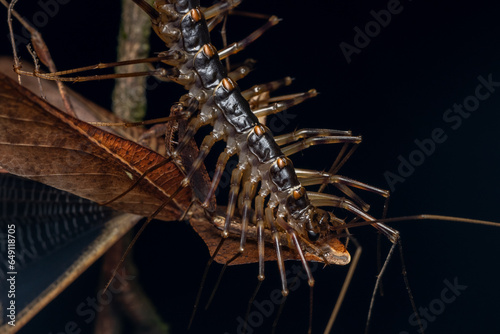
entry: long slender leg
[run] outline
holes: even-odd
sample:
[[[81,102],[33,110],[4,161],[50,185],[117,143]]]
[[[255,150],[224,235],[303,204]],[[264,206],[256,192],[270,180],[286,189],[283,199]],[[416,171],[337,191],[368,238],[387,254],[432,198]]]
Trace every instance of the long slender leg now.
[[[370,191],[386,198],[390,195],[389,191],[377,188],[349,178],[339,175],[331,175],[327,173],[312,170],[296,169],[297,175],[303,186],[307,186],[321,184],[333,184],[341,191],[350,198],[354,200],[364,211],[369,211],[370,206],[365,202],[348,187],[351,186],[364,190]]]
[[[344,198],[340,198],[332,195],[314,192],[307,192],[309,198],[312,204],[316,206],[328,206],[341,208],[346,210],[363,219],[368,222],[376,221],[376,219],[370,215],[366,213],[358,207],[351,201]],[[392,242],[396,242],[399,236],[399,232],[392,228],[384,224],[380,223],[372,223],[370,224],[383,234]]]
[[[242,212],[242,220],[241,229],[240,246],[236,254],[230,259],[225,263],[220,273],[217,281],[207,303],[205,309],[207,309],[211,303],[220,284],[223,275],[228,265],[232,262],[237,258],[243,254],[245,248],[247,236],[247,230],[249,223],[251,211],[252,197],[252,189],[256,186],[250,181],[246,181],[243,185],[243,191],[242,193],[244,198]]]
[[[233,81],[237,81],[240,80],[248,75],[254,68],[256,61],[248,58],[242,65],[232,71],[228,73],[228,77],[230,77]]]
[[[177,69],[167,69],[159,68],[154,70],[148,71],[137,72],[129,73],[119,73],[99,75],[80,76],[74,77],[64,77],[58,76],[68,74],[64,72],[70,72],[75,70],[66,71],[62,71],[54,73],[37,73],[22,71],[18,71],[18,74],[35,77],[41,78],[47,80],[52,80],[60,82],[81,82],[112,79],[131,77],[150,76],[155,76],[168,77],[171,81],[179,82],[175,78],[176,74],[178,73]]]
[[[278,102],[273,103],[267,106],[256,110],[252,110],[254,114],[258,117],[268,116],[269,115],[278,113],[297,105],[301,103],[310,98],[317,96],[317,91],[313,89],[304,93],[294,94],[292,98]],[[280,99],[282,98],[278,97],[272,100]]]
[[[262,26],[246,37],[238,42],[233,43],[227,47],[218,51],[219,57],[222,60],[241,51],[258,38],[267,30],[273,26],[279,23],[280,19],[275,16],[271,16],[268,21]]]
[[[216,168],[213,176],[211,186],[205,200],[202,204],[203,207],[206,208],[208,207],[211,199],[212,198],[219,183],[228,160],[231,156],[235,154],[234,150],[226,148],[219,156],[218,160],[216,164]]]
[[[223,1],[216,4],[209,8],[203,10],[203,13],[208,22],[207,26],[210,32],[216,25],[223,21],[223,26],[221,32],[225,47],[218,52],[220,60],[222,60],[241,51],[265,33],[271,27],[279,23],[280,19],[275,16],[270,16],[265,24],[243,39],[228,46],[227,47],[226,32],[225,33],[227,18],[227,13],[233,8],[239,5],[240,0],[234,1]],[[226,62],[227,68],[229,73],[229,62]]]
[[[310,303],[309,324],[309,328],[308,333],[311,334],[312,328],[312,318],[313,296],[313,289],[315,282],[312,273],[308,264],[306,260],[300,244],[295,231],[291,227],[287,227],[287,231],[298,254],[303,267],[305,269],[308,280],[308,284],[310,288]],[[288,224],[280,217],[277,217],[277,221],[280,226],[284,226]]]
[[[258,280],[262,282],[265,278],[264,272],[265,262],[265,255],[264,232],[264,201],[265,197],[259,194],[255,199],[255,204],[257,231],[257,235],[258,249],[259,259]]]
[[[330,334],[333,325],[336,319],[341,306],[344,299],[353,276],[354,272],[357,267],[362,251],[361,245],[355,239],[351,237],[356,246],[356,251],[353,257],[347,274],[345,278],[340,292],[333,310],[327,325],[324,331],[324,334]]]
[[[257,228],[257,241],[259,258],[258,263],[259,263],[258,276],[258,283],[251,298],[249,300],[246,313],[245,312],[244,330],[246,330],[246,326],[252,305],[263,282],[265,278],[264,274],[265,258],[264,230],[264,198],[266,197],[260,194],[255,197],[255,213]]]
[[[350,136],[352,135],[351,131],[327,129],[304,128],[302,129],[296,130],[290,133],[274,137],[276,142],[280,146],[294,142],[304,138],[317,137],[342,136]]]
[[[292,83],[293,79],[290,77],[286,77],[281,79],[269,82],[262,84],[255,85],[252,87],[241,92],[243,97],[248,100],[255,96],[259,95],[266,92],[272,92],[282,87],[288,86]]]
[[[176,149],[172,154],[172,157],[176,158],[178,157],[180,153],[192,138],[197,131],[203,126],[207,124],[204,122],[198,117],[192,119],[189,123],[184,136],[183,137],[180,141],[179,144]]]
[[[242,177],[244,170],[245,172],[246,166],[244,165],[238,165],[232,172],[231,182],[231,186],[229,194],[228,204],[227,208],[226,217],[223,233],[222,231],[222,236],[225,240],[229,235],[229,229],[231,221],[234,215],[234,211],[236,206]]]
[[[265,210],[266,220],[269,224],[276,250],[277,259],[278,267],[280,274],[282,286],[282,294],[285,298],[289,292],[287,288],[286,274],[285,269],[284,263],[281,251],[280,239],[279,234],[277,230],[272,209],[268,207]]]
[[[206,136],[203,141],[201,145],[199,150],[200,150],[199,154],[195,160],[190,168],[188,173],[181,183],[184,187],[188,186],[191,179],[197,170],[198,170],[213,146],[217,141],[221,139],[219,135],[212,132],[211,134]]]
[[[207,21],[207,27],[209,32],[210,32],[224,19],[225,15],[219,15],[215,17],[210,19],[205,15],[205,17]]]
[[[246,181],[243,186],[243,197],[242,220],[242,229],[240,241],[240,248],[238,252],[243,253],[246,244],[247,232],[247,228],[249,224],[251,212],[252,200],[253,199],[252,195],[252,191],[255,187],[255,182],[250,181]]]
[[[160,118],[145,121],[131,122],[117,122],[113,123],[105,122],[86,122],[94,126],[105,127],[123,127],[127,128],[132,127],[136,127],[146,125],[162,123],[173,121],[181,119],[186,119],[189,117],[185,115],[179,115],[175,116],[171,116]],[[150,138],[152,135],[145,135],[145,138]],[[139,140],[140,140],[144,137],[142,135]]]
[[[227,12],[236,7],[241,3],[241,0],[224,0],[226,1],[221,1],[205,9],[203,9],[203,13],[205,17],[207,20],[213,18],[222,14],[225,15]]]
[[[346,150],[349,145],[348,143],[345,143],[339,154],[329,170],[328,173],[332,174],[336,174],[352,155],[355,151],[357,149],[358,145],[353,145],[349,151],[344,156],[344,154]],[[319,192],[323,191],[326,184],[325,184],[320,187]]]
[[[315,137],[307,138],[296,143],[286,146],[281,149],[283,153],[287,156],[289,156],[293,154],[301,151],[310,147],[314,145],[328,144],[347,143],[358,144],[362,141],[360,136],[333,136],[327,137],[319,136]]]
[[[162,124],[157,124],[153,126],[142,134],[139,138],[138,141],[139,144],[143,145],[147,143],[148,139],[152,138],[156,138],[160,137],[164,135],[167,129],[168,124],[164,123],[160,123]]]
[[[354,187],[363,190],[368,191],[387,198],[390,194],[388,190],[381,189],[370,185],[344,176],[338,175],[333,175],[329,173],[312,170],[310,170],[295,168],[297,175],[301,182],[302,186],[316,185],[321,184],[325,182],[335,184],[342,184],[348,186]]]

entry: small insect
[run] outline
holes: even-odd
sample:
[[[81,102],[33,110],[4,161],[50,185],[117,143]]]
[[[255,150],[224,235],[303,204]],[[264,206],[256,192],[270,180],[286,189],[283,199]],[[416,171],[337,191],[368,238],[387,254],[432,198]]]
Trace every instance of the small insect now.
[[[286,29],[287,33],[281,32],[280,39],[273,39],[273,43],[283,47],[277,49],[287,50],[286,46],[295,45],[285,39],[286,34],[294,37],[299,35],[300,30],[307,29],[316,33],[311,33],[311,38],[301,43],[302,49],[298,48],[293,49],[302,51],[305,59],[309,59],[304,65],[296,59],[288,67],[286,61],[290,55],[285,50],[281,55],[284,75],[290,74],[289,69],[292,66],[299,74],[294,74],[296,81],[300,86],[302,79],[308,76],[310,80],[305,82],[308,86],[312,81],[320,92],[335,92],[335,96],[328,96],[328,105],[319,105],[319,102],[314,101],[310,103],[318,103],[316,108],[310,107],[321,112],[310,119],[312,125],[306,125],[313,127],[326,122],[325,110],[336,117],[332,119],[335,128],[362,127],[365,121],[373,126],[367,129],[365,128],[354,133],[364,133],[365,142],[349,164],[349,168],[353,168],[354,170],[348,174],[351,176],[360,176],[360,178],[371,184],[380,184],[386,182],[384,175],[387,171],[397,174],[402,161],[399,156],[407,161],[412,153],[421,148],[415,142],[417,138],[421,144],[425,139],[433,137],[429,137],[434,129],[439,127],[451,126],[442,120],[442,117],[448,108],[453,108],[454,103],[462,103],[470,95],[474,93],[474,90],[479,83],[477,76],[483,74],[486,79],[491,72],[494,81],[495,81],[494,69],[489,70],[483,66],[471,67],[472,72],[477,71],[474,75],[466,76],[465,72],[460,72],[460,82],[465,82],[468,77],[471,80],[469,85],[460,88],[458,84],[455,84],[456,89],[452,91],[457,91],[462,88],[463,94],[453,96],[440,103],[434,108],[433,96],[450,95],[449,88],[443,93],[438,86],[435,90],[424,89],[428,87],[427,83],[423,79],[420,84],[413,82],[419,72],[413,69],[423,65],[421,63],[427,64],[418,58],[415,54],[418,54],[415,49],[411,49],[415,54],[411,54],[403,48],[388,47],[387,38],[393,38],[399,42],[402,40],[395,36],[397,27],[400,24],[404,26],[405,17],[418,17],[417,14],[412,14],[411,9],[422,15],[422,8],[416,6],[412,8],[410,3],[400,5],[405,9],[401,12],[392,16],[391,23],[375,36],[368,36],[370,41],[362,48],[358,47],[361,52],[352,54],[352,61],[348,65],[339,46],[342,41],[355,46],[356,31],[353,28],[358,26],[365,30],[366,24],[376,19],[371,13],[372,9],[378,14],[382,9],[387,9],[387,4],[381,3],[379,8],[372,4],[369,7],[355,11],[357,20],[346,22],[347,21],[340,13],[342,11],[339,8],[324,8],[325,4],[313,3],[296,12],[296,16],[288,12],[282,14],[282,10],[272,10],[285,18],[283,24],[286,24],[287,20],[286,16],[295,17],[296,18],[288,20],[293,22],[301,22],[292,27],[291,24],[285,26],[285,28],[277,27],[276,29]],[[454,194],[445,193],[445,190],[437,189],[442,191],[427,191],[422,194],[411,192],[411,199],[405,201],[399,196],[405,196],[403,193],[408,193],[409,186],[411,189],[422,189],[422,184],[429,184],[432,187],[443,184],[443,180],[435,180],[433,176],[426,176],[424,170],[427,171],[443,170],[442,160],[451,159],[450,154],[442,153],[444,155],[440,157],[440,150],[444,150],[454,140],[459,140],[461,137],[467,137],[464,143],[459,147],[462,155],[464,150],[463,147],[468,147],[467,154],[474,154],[474,158],[465,159],[465,160],[477,161],[481,145],[469,146],[471,135],[468,136],[461,134],[461,131],[465,131],[469,122],[478,122],[484,130],[485,123],[491,124],[495,122],[480,122],[473,119],[481,115],[482,110],[487,110],[489,104],[493,103],[496,95],[492,93],[489,100],[484,101],[484,109],[482,104],[478,111],[465,119],[459,128],[455,130],[447,127],[446,135],[448,137],[445,143],[435,143],[435,151],[428,155],[424,152],[424,161],[413,169],[409,168],[403,182],[395,183],[396,197],[392,202],[389,213],[391,216],[409,213],[405,210],[402,212],[397,209],[411,206],[414,210],[412,212],[437,212],[469,217],[492,219],[492,217],[478,217],[478,214],[485,214],[491,212],[491,205],[478,209],[473,189],[462,190],[458,191],[453,187],[451,192],[460,193],[461,196],[457,199]],[[445,320],[453,316],[447,312],[453,312],[454,306],[462,304],[462,298],[467,298],[467,289],[471,289],[475,285],[465,279],[462,284],[460,277],[471,278],[470,272],[473,272],[470,268],[473,264],[468,262],[469,265],[465,266],[463,260],[471,253],[469,247],[463,247],[466,242],[471,242],[471,236],[477,236],[474,245],[474,262],[478,253],[494,253],[494,249],[482,252],[476,249],[483,239],[483,232],[476,232],[477,227],[470,228],[465,234],[466,236],[460,243],[458,240],[451,240],[449,243],[460,246],[456,252],[469,250],[469,252],[457,257],[456,254],[440,255],[448,261],[455,256],[462,261],[459,265],[449,267],[452,270],[442,272],[440,276],[433,270],[429,270],[429,264],[421,263],[412,267],[411,263],[424,258],[427,263],[430,255],[424,256],[425,253],[431,251],[433,256],[437,253],[443,254],[448,248],[441,244],[445,241],[440,237],[434,244],[434,247],[428,247],[429,240],[436,235],[435,229],[443,228],[443,235],[450,233],[449,230],[454,230],[462,227],[453,225],[441,224],[418,223],[417,226],[425,226],[424,228],[413,228],[411,234],[421,233],[421,236],[417,240],[408,240],[404,238],[406,248],[410,247],[410,250],[405,252],[410,272],[419,271],[422,272],[425,278],[430,272],[440,279],[435,278],[433,281],[438,283],[433,285],[435,293],[429,293],[430,298],[421,297],[423,293],[417,291],[427,291],[426,286],[420,289],[414,286],[415,293],[418,304],[428,308],[434,300],[440,296],[441,291],[447,286],[443,283],[445,279],[453,283],[455,276],[460,285],[466,285],[467,289],[462,292],[455,303],[446,306],[446,309],[438,315],[432,314],[429,316],[428,327],[430,330],[439,326],[450,326],[451,320]],[[408,320],[412,309],[402,310],[398,317],[392,308],[380,307],[381,317],[375,316],[375,319],[380,319],[381,327],[376,327],[377,323],[374,324],[374,331],[381,328],[379,331],[390,330],[383,327],[384,313],[391,317],[391,319],[403,319],[402,323],[396,328],[391,328],[391,331],[415,332],[416,328]],[[417,110],[431,109],[429,113],[421,117],[425,123],[422,132],[412,132],[407,122],[408,116],[412,118],[418,113]],[[345,323],[354,323],[353,317],[359,320],[359,310],[358,296],[363,294],[360,291],[347,299],[353,300],[354,306],[350,309],[342,311],[349,316],[344,317]],[[369,296],[372,284],[367,283],[365,276],[357,273],[358,280],[352,286],[361,289],[366,287],[367,291],[363,296]],[[475,164],[458,173],[457,182],[463,183],[464,175],[470,175],[471,171],[476,170],[477,166]],[[311,156],[314,156],[314,160],[325,160],[325,151],[324,148],[318,151],[318,156],[308,152],[304,154],[308,160],[313,160]],[[269,57],[270,63],[275,64],[271,59],[270,50],[275,48],[259,48],[258,53],[263,53],[263,58],[256,55],[256,58],[267,60]],[[308,17],[316,18],[319,12],[330,13],[337,19],[309,20]],[[325,72],[329,83],[338,78],[338,82],[333,89],[322,82],[322,78],[317,74]],[[326,305],[332,302],[331,299],[320,302],[321,307],[315,307],[315,317],[320,318],[317,313],[329,308]],[[381,60],[377,52],[388,52],[387,50],[396,50],[391,53],[392,63],[386,59]],[[405,142],[405,137],[408,144],[401,149],[388,149],[382,152],[380,148],[394,147],[395,142]],[[462,159],[450,165],[450,167],[443,169],[457,171],[456,165],[465,166],[467,162]],[[275,73],[281,71],[272,65],[263,65],[263,69],[268,73]],[[294,325],[283,319],[279,325],[279,331]],[[396,70],[393,63],[405,58],[411,65],[402,64]],[[411,92],[424,90],[428,95],[424,95],[429,99],[421,99],[421,93],[417,98]],[[458,205],[465,210],[468,206],[474,211],[470,214],[455,211]],[[493,185],[489,187],[483,186],[475,192],[494,191],[496,187]],[[403,82],[415,84],[412,89],[404,89],[404,93],[400,87],[405,87],[399,83]],[[393,284],[385,284],[384,292],[389,293],[398,289],[392,287]],[[451,76],[450,72],[456,75],[456,71],[448,70],[447,74],[437,74],[445,82],[448,82],[444,77]],[[496,181],[489,176],[484,182],[475,181],[474,183],[485,185]],[[488,266],[478,266],[474,272],[483,273],[488,271]],[[326,285],[334,286],[336,275],[329,275],[329,282]],[[284,120],[296,126],[297,119],[303,119],[303,117],[292,118]],[[491,162],[487,161],[481,164],[482,168],[492,168]],[[484,172],[481,175],[475,175],[475,180],[481,176],[495,175],[493,172]],[[424,278],[411,280],[427,284],[429,280]],[[480,275],[482,282],[495,275]],[[307,314],[307,306],[298,312],[304,318],[304,315]],[[328,45],[321,52],[312,51],[317,47]],[[236,331],[238,324],[236,316],[228,321],[234,320],[234,331]],[[476,58],[477,64],[483,64],[487,62],[480,57]],[[455,36],[455,41],[463,41],[464,35]],[[249,273],[255,283],[255,268],[251,268],[253,273]],[[388,88],[380,89],[380,87],[390,87],[394,93],[387,95]],[[230,287],[225,291],[234,295],[234,287]],[[401,66],[410,74],[402,76]],[[396,127],[389,120],[401,121]],[[497,54],[491,50],[489,59],[496,59],[492,56]],[[445,209],[445,205],[450,204],[452,207],[449,212]],[[457,205],[458,199],[464,199],[464,204]],[[463,324],[453,322],[458,328],[463,328]],[[486,143],[495,142],[493,139],[480,141]],[[476,288],[489,285],[476,283]],[[495,294],[494,285],[491,285],[490,292]],[[222,318],[226,323],[229,316],[225,315]],[[416,244],[418,251],[412,251],[411,249]],[[400,279],[398,275],[387,275],[391,277],[396,277],[398,281]],[[413,107],[413,103],[421,102],[417,104],[420,108]],[[344,33],[336,37],[337,30]],[[396,112],[390,116],[388,109]],[[370,265],[365,262],[360,265],[361,267]],[[428,126],[429,121],[437,123],[430,126]],[[372,270],[371,276],[375,276],[376,270]],[[362,172],[355,169],[363,166]],[[495,198],[494,193],[486,198]],[[375,182],[371,181],[372,177],[379,180]],[[367,76],[367,72],[373,71],[373,74]],[[484,290],[480,294],[484,296],[487,293]],[[467,183],[466,188],[474,186]],[[406,57],[397,57],[396,55],[405,55]],[[352,115],[345,115],[348,110]],[[430,44],[434,46],[439,43],[436,42]],[[457,60],[462,66],[461,58]],[[482,134],[488,133],[488,131],[481,131]],[[433,158],[441,162],[433,162]],[[439,197],[430,199],[437,194]],[[422,203],[423,207],[415,206]],[[418,260],[412,255],[417,254]],[[438,80],[432,75],[432,80]],[[365,177],[365,172],[371,176]],[[380,66],[380,62],[387,66]],[[422,298],[425,300],[420,302],[418,300]],[[436,72],[423,72],[435,74]],[[273,270],[269,268],[266,273]],[[410,47],[407,43],[403,46]],[[446,177],[441,174],[441,179]],[[463,272],[463,267],[468,267]],[[321,88],[322,85],[329,88]],[[344,119],[344,116],[352,119]],[[487,154],[481,154],[482,156],[488,156]],[[408,253],[412,259],[408,259]],[[335,270],[330,268],[327,270],[332,271]],[[398,294],[402,294],[400,288]],[[401,302],[408,304],[406,300]],[[326,31],[327,35],[321,34]],[[391,74],[388,76],[386,70]],[[455,198],[455,200],[449,200],[450,198]],[[303,165],[297,162],[296,165]],[[317,168],[317,165],[310,168]],[[414,31],[410,29],[404,31]],[[379,116],[384,112],[384,116]],[[404,237],[407,233],[403,232]]]

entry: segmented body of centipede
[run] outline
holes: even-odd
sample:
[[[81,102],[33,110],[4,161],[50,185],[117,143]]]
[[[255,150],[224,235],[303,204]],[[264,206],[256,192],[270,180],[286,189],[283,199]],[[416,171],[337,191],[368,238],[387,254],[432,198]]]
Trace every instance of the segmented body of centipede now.
[[[348,178],[328,173],[295,169],[291,161],[287,156],[304,149],[313,144],[350,143],[360,143],[360,137],[352,136],[350,132],[320,129],[308,129],[275,138],[256,116],[267,112],[262,110],[252,110],[247,100],[262,89],[241,92],[233,80],[227,74],[220,60],[237,51],[254,39],[252,35],[240,44],[232,45],[218,53],[210,43],[209,29],[230,9],[238,5],[238,1],[221,2],[203,11],[210,20],[207,25],[198,0],[157,1],[154,8],[141,1],[134,0],[151,16],[155,31],[170,50],[160,53],[164,63],[174,66],[161,74],[182,85],[189,91],[180,99],[181,109],[190,118],[187,130],[172,154],[173,159],[178,158],[187,142],[201,127],[210,125],[213,129],[200,146],[200,154],[187,169],[188,173],[182,184],[187,186],[215,143],[222,140],[226,141],[226,148],[219,158],[210,189],[205,198],[200,199],[206,208],[216,188],[229,158],[234,155],[238,156],[238,165],[232,172],[228,204],[222,229],[222,241],[229,236],[230,225],[238,208],[241,216],[240,241],[239,251],[230,262],[244,252],[249,226],[252,222],[257,228],[256,236],[259,246],[259,279],[264,280],[264,230],[269,229],[275,246],[282,283],[282,293],[286,296],[288,292],[281,248],[286,243],[297,252],[307,274],[309,286],[314,286],[314,280],[306,260],[314,259],[329,264],[346,264],[350,262],[350,256],[342,243],[338,241],[334,228],[345,223],[333,214],[322,210],[319,206],[338,208],[362,220],[375,221],[367,212],[369,208],[350,188],[355,187],[386,196],[388,192]],[[343,197],[306,191],[303,185],[314,185],[324,183],[332,183],[345,195]],[[372,224],[394,242],[398,239],[398,232],[382,224]],[[293,99],[274,108],[279,111],[306,98],[307,96]],[[253,35],[257,35],[278,21],[272,16],[266,25]],[[295,141],[299,142],[288,146],[284,145]]]

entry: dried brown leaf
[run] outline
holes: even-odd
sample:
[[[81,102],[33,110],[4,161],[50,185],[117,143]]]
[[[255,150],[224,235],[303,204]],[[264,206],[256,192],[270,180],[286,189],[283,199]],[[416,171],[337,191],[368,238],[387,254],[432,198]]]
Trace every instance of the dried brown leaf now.
[[[34,180],[97,202],[105,202],[122,193],[149,168],[163,162],[166,158],[147,148],[90,125],[72,117],[59,110],[4,75],[0,73],[0,166],[11,173]],[[151,215],[177,188],[184,176],[178,167],[171,162],[147,175],[129,194],[108,205],[117,210],[145,216]],[[186,188],[157,216],[160,220],[176,220],[191,201],[191,190]]]

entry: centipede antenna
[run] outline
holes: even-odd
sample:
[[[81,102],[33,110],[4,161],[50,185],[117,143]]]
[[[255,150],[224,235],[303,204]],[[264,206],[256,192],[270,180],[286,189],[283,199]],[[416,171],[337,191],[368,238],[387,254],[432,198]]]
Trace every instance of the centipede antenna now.
[[[188,326],[188,330],[190,329],[194,319],[201,296],[206,280],[210,267],[221,248],[226,238],[221,238],[221,240],[218,245],[215,251],[211,257],[208,261],[205,268],[199,288],[197,294]]]
[[[362,252],[362,248],[360,244],[351,235],[350,238],[356,246],[356,251],[353,257],[347,274],[345,278],[340,292],[333,310],[323,334],[329,334],[338,315],[340,309],[349,287],[355,270],[356,269]]]
[[[211,304],[215,296],[216,292],[217,291],[223,276],[228,265],[242,255],[242,254],[243,253],[239,252],[233,256],[230,260],[225,263],[220,273],[215,285],[209,298],[205,306],[205,310],[207,310]]]

